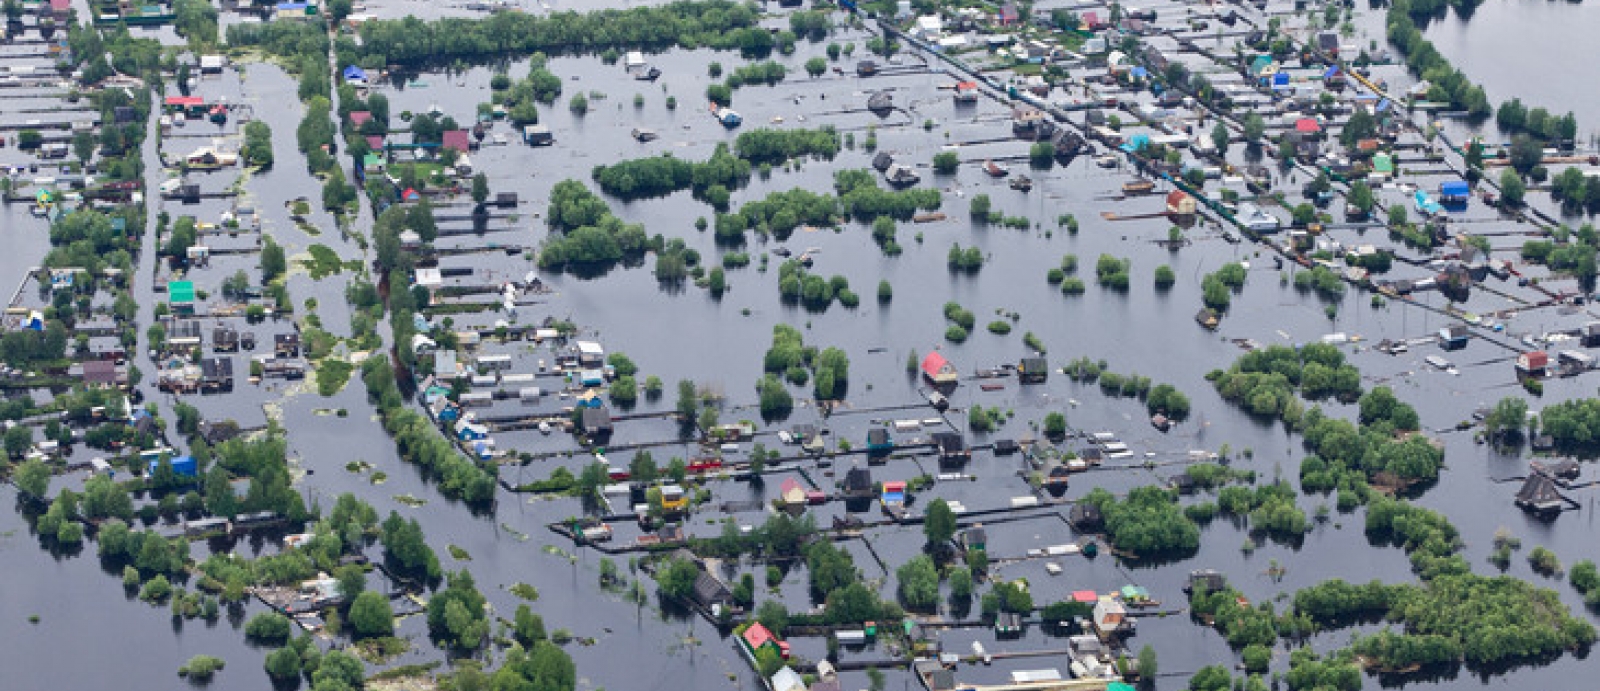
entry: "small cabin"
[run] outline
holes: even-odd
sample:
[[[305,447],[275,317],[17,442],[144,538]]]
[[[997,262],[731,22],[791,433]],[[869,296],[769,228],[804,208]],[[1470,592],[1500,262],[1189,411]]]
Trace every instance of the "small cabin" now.
[[[523,127],[523,138],[526,145],[533,146],[545,146],[552,145],[554,141],[553,134],[548,126],[534,124]]]
[[[1046,381],[1048,376],[1048,367],[1045,357],[1031,357],[1020,360],[1017,370],[1020,383],[1041,383]]]
[[[1456,324],[1440,329],[1438,334],[1440,346],[1447,350],[1456,350],[1466,347],[1469,337],[1469,329],[1464,325]]]
[[[1543,376],[1547,371],[1549,364],[1549,355],[1544,351],[1529,351],[1518,356],[1515,364],[1516,372],[1522,376]]]

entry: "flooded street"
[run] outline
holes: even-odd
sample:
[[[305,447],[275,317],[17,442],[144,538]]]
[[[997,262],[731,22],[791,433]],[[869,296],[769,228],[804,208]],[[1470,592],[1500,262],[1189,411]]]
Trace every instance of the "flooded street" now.
[[[731,628],[657,591],[670,550],[644,485],[629,489],[624,468],[641,455],[715,465],[684,483],[693,507],[668,524],[698,552],[791,511],[812,518],[886,601],[895,601],[902,565],[925,553],[924,513],[936,498],[957,506],[960,529],[987,528],[987,573],[969,604],[953,605],[945,582],[932,609],[911,617],[964,685],[1005,685],[1021,670],[1070,669],[1069,638],[1033,611],[1074,597],[1139,586],[1155,601],[1125,645],[1129,657],[1148,643],[1161,657],[1151,688],[1176,691],[1207,664],[1235,669],[1241,650],[1189,612],[1190,572],[1215,568],[1245,601],[1291,611],[1295,592],[1332,580],[1427,585],[1406,551],[1365,532],[1367,508],[1338,506],[1345,492],[1299,492],[1307,437],[1224,398],[1212,381],[1252,349],[1328,343],[1360,372],[1359,388],[1391,387],[1445,458],[1437,480],[1401,484],[1404,499],[1444,515],[1460,534],[1457,553],[1476,575],[1508,575],[1552,590],[1574,617],[1593,625],[1596,612],[1564,577],[1537,575],[1526,555],[1542,545],[1569,566],[1596,557],[1592,452],[1558,451],[1584,460],[1557,519],[1521,511],[1513,501],[1534,456],[1530,447],[1483,444],[1482,413],[1507,396],[1525,397],[1531,411],[1594,396],[1594,372],[1554,377],[1558,351],[1589,352],[1580,331],[1600,316],[1573,275],[1523,259],[1523,245],[1552,235],[1535,210],[1575,226],[1590,220],[1533,189],[1526,215],[1481,202],[1439,213],[1519,273],[1478,275],[1468,296],[1417,287],[1467,261],[1455,239],[1418,248],[1384,227],[1383,214],[1458,179],[1460,153],[1420,132],[1430,119],[1404,111],[1387,140],[1406,176],[1374,182],[1374,221],[1345,213],[1346,179],[1311,231],[1286,226],[1308,183],[1341,161],[1286,162],[1240,142],[1244,107],[1227,114],[1100,77],[1116,71],[1083,58],[1080,34],[1047,96],[1027,96],[1028,58],[1002,65],[992,48],[950,46],[956,62],[909,44],[892,59],[869,54],[881,25],[834,11],[827,37],[764,55],[788,70],[776,84],[744,83],[730,98],[743,123],[726,127],[708,108],[707,91],[753,61],[736,52],[662,45],[643,56],[661,75],[648,81],[595,54],[550,54],[561,94],[536,109],[554,144],[530,147],[511,120],[488,114],[497,74],[519,83],[534,64],[527,55],[418,73],[376,58],[360,97],[385,96],[391,116],[372,163],[353,161],[339,137],[335,163],[356,188],[358,213],[336,215],[296,141],[306,112],[297,65],[256,46],[196,80],[190,94],[229,106],[223,122],[158,123],[178,87],[155,93],[140,156],[146,216],[127,293],[137,302],[136,341],[124,358],[175,456],[195,450],[175,425],[181,404],[247,434],[282,432],[294,489],[323,517],[348,492],[384,516],[417,518],[444,571],[471,570],[493,626],[476,656],[492,669],[506,659],[513,611],[530,604],[577,667],[576,689],[766,689]],[[1,634],[7,689],[178,687],[177,667],[199,653],[227,660],[213,688],[282,691],[261,669],[271,647],[246,640],[243,622],[269,607],[253,597],[209,622],[142,602],[91,538],[70,549],[34,532],[45,506],[0,485]],[[1493,2],[1430,22],[1422,34],[1498,103],[1513,97],[1579,119],[1575,159],[1589,152],[1600,101],[1578,88],[1595,6]],[[1243,513],[1200,520],[1198,549],[1137,558],[1102,531],[1073,527],[1068,512],[1092,491],[1178,486],[1202,460],[1249,472],[1255,487],[1283,480],[1309,528],[1297,537],[1268,536]],[[19,196],[0,207],[0,275],[26,286],[8,307],[8,329],[53,305],[50,288],[22,278],[51,252],[50,223],[29,201],[38,190],[68,189],[77,154],[34,171],[10,129],[66,103],[64,89],[45,83],[11,87],[0,105],[0,157]],[[840,650],[802,558],[705,559],[712,580],[771,579],[752,596],[811,619],[788,636],[794,662],[834,659],[841,689],[868,688],[881,668],[891,690],[922,685],[899,635]],[[602,192],[596,168],[659,155],[699,164],[754,131],[829,127],[840,135],[837,154],[756,166],[720,211],[687,184],[661,196],[627,199]],[[873,185],[894,189],[874,168],[886,153],[940,200],[892,224],[892,252],[868,215],[728,238],[717,227],[790,189],[832,196],[840,171],[867,170]],[[1245,102],[1259,97],[1272,134],[1345,122],[1359,86],[1341,87],[1337,116],[1300,118],[1226,61],[1218,8],[1160,1],[1146,43]],[[608,264],[541,268],[538,257],[569,234],[550,228],[556,185],[572,179],[593,192],[616,218],[699,257],[687,280],[660,280],[660,248]],[[364,360],[394,357],[412,347],[420,367],[403,403],[496,480],[491,505],[475,505],[400,452],[362,378]],[[1361,675],[1367,688],[1570,688],[1589,666],[1587,648],[1487,671],[1450,662],[1418,673]],[[818,402],[816,359],[788,371],[792,411],[763,415],[761,386],[777,324],[792,327],[812,349],[839,348],[850,362],[841,396]],[[384,280],[375,199],[415,209],[424,195],[440,235],[405,245],[374,326],[348,296]],[[1120,396],[1062,371],[1080,358],[1184,393],[1191,412],[1163,431],[1143,396]],[[399,185],[402,166],[434,170],[443,144],[411,141],[428,112],[483,131],[466,152],[471,170]],[[364,668],[368,676],[414,664],[442,675],[459,656],[430,640],[426,615],[411,615],[394,626],[410,649]],[[780,265],[804,256],[809,274],[847,283],[860,304],[809,305],[780,293]],[[1014,125],[1031,107],[1087,141],[1076,157],[1035,156]],[[191,540],[194,563],[218,550],[255,559],[294,551],[282,541],[299,527]],[[1365,621],[1271,644],[1270,672],[1289,673],[1295,642],[1329,654],[1385,627]],[[360,9],[373,20],[487,17],[475,4],[377,0]],[[1000,636],[980,597],[1020,578],[1033,597],[1018,634]],[[588,340],[637,364],[637,382],[658,377],[664,392],[619,399],[612,372],[578,354]],[[119,455],[142,476],[145,460],[81,445],[52,462],[51,492],[85,490],[88,458]],[[1209,276],[1237,263],[1246,277],[1214,330],[1195,324]],[[206,155],[239,151],[246,120],[270,126],[272,167],[208,166]],[[752,432],[728,441],[676,419],[681,380],[711,404],[711,427],[749,421]],[[1118,143],[1175,136],[1171,172],[1098,135],[1088,112],[1119,117]],[[536,15],[665,5],[637,0],[521,0],[502,7]],[[598,459],[612,473],[592,497],[534,490],[559,469],[580,477]],[[203,255],[165,258],[161,216],[198,222]],[[1219,200],[1254,199],[1286,227],[1255,236]],[[1061,460],[1124,445],[1053,492],[1039,483]],[[443,595],[373,571],[367,583],[403,606]],[[1265,12],[1240,4],[1234,33],[1297,17],[1290,2],[1272,2]],[[1356,8],[1345,43],[1383,42],[1383,9]],[[27,42],[0,46],[0,61],[49,66],[30,23]],[[1500,142],[1494,123],[1442,118],[1440,131],[1457,144],[1476,132]],[[228,387],[172,380],[217,358],[228,362]],[[1304,401],[1331,417],[1367,424],[1356,398]],[[959,382],[936,385],[915,366],[935,352],[956,368]],[[1346,253],[1394,258],[1388,274],[1347,273]],[[196,353],[152,347],[150,324],[169,340],[196,324]],[[1552,374],[1527,385],[1518,357],[1549,350]],[[1098,284],[1099,258],[1127,260],[1125,290]],[[45,400],[69,387],[25,384],[19,372],[5,395]],[[488,223],[473,229],[472,175],[488,181]],[[1400,63],[1370,68],[1395,93],[1417,82]],[[847,472],[870,469],[866,503],[842,500]],[[895,481],[916,483],[901,522],[883,499]],[[1235,138],[1220,157],[1195,151],[1218,122]],[[933,444],[944,433],[959,435],[972,457],[954,464]],[[1295,278],[1331,266],[1339,290],[1317,293]],[[1016,367],[1036,355],[1049,362],[1045,381],[1022,384]],[[165,26],[134,30],[179,54],[184,39]],[[1322,65],[1283,62],[1299,85],[1323,82]],[[268,244],[284,248],[284,277],[262,281]],[[349,382],[320,393],[318,369],[351,366]],[[1524,544],[1506,568],[1492,565],[1502,533]],[[788,28],[791,10],[766,2],[760,28]],[[415,320],[422,340],[395,344],[391,319]],[[1471,325],[1465,349],[1441,349],[1440,331]],[[343,553],[382,563],[385,549],[370,538]],[[189,523],[152,517],[140,525],[182,538]],[[341,122],[339,63],[330,61],[332,119]],[[605,541],[586,545],[568,536],[579,527],[606,526]],[[952,247],[976,248],[981,268],[953,267]],[[220,332],[248,334],[259,346],[222,351]],[[1219,498],[1204,489],[1173,498],[1192,511]],[[590,403],[606,411],[607,437],[588,431]],[[958,83],[989,77],[971,103],[956,98]],[[343,650],[353,638],[322,630],[316,646]],[[725,291],[696,284],[713,266],[725,269]],[[1539,32],[1540,50],[1490,49]],[[951,302],[975,323],[952,339]],[[869,451],[870,433],[888,430],[893,452]],[[1205,195],[1198,213],[1173,210],[1196,188]],[[423,298],[414,315],[393,307],[406,290]],[[221,30],[256,22],[224,8]],[[180,285],[203,296],[177,316]],[[1064,415],[1066,436],[1045,433],[1051,414]],[[820,447],[801,447],[803,428],[821,429]],[[250,294],[223,295],[240,271]],[[970,211],[980,194],[990,201],[990,219]],[[868,100],[886,93],[893,107],[869,111]],[[934,168],[942,153],[957,157],[953,172]],[[1177,184],[1192,161],[1200,184]],[[977,78],[957,62],[986,65]]]

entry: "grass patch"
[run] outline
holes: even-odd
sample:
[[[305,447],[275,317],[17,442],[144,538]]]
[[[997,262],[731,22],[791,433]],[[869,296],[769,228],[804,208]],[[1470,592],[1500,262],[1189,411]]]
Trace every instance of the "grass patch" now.
[[[390,661],[409,650],[411,644],[405,639],[394,637],[383,637],[359,640],[351,646],[356,656],[366,662],[373,664],[380,665]]]
[[[416,677],[424,677],[442,665],[439,660],[426,663],[404,665],[375,674],[366,678],[367,683],[411,678]]]
[[[519,582],[511,586],[508,590],[517,597],[530,602],[539,600],[539,592],[534,586],[524,583]]]
[[[448,547],[448,551],[453,558],[459,561],[471,561],[471,556],[465,549],[451,543]]]
[[[323,397],[331,397],[343,389],[349,379],[354,367],[351,363],[342,360],[332,359],[326,359],[314,365],[318,391]]]
[[[308,270],[312,278],[318,280],[330,275],[338,274],[345,268],[345,264],[340,259],[336,252],[325,245],[319,244],[314,244],[309,247],[310,261],[300,261]]]
[[[404,505],[414,508],[424,506],[427,502],[424,500],[409,494],[404,494],[393,497],[396,501]]]

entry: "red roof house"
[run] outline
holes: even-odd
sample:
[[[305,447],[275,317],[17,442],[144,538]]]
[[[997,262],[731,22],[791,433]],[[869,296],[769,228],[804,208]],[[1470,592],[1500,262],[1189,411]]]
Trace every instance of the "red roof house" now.
[[[349,113],[349,118],[352,124],[357,128],[372,120],[372,114],[368,111],[353,111]]]
[[[1193,197],[1181,190],[1173,190],[1166,196],[1166,208],[1168,213],[1179,215],[1194,215],[1197,211],[1197,202]]]
[[[936,384],[952,383],[958,380],[959,375],[957,371],[943,356],[936,352],[930,352],[924,359],[921,366],[923,373],[928,380]]]
[[[468,153],[470,145],[470,133],[466,130],[462,129],[446,131],[442,135],[441,148],[448,149],[454,149],[463,154]]]
[[[998,14],[998,20],[1001,25],[1009,25],[1015,23],[1021,18],[1017,7],[1014,2],[1007,2],[1000,10]]]
[[[806,503],[806,493],[799,481],[792,477],[786,479],[781,483],[780,490],[780,495],[782,499],[786,504],[795,505]]]
[[[1549,365],[1549,357],[1545,351],[1529,351],[1518,356],[1515,367],[1518,372],[1526,374],[1543,374]]]
[[[786,659],[789,654],[789,645],[781,640],[762,624],[758,622],[751,625],[741,636],[753,657],[761,648],[770,646]]]
[[[1301,118],[1295,122],[1295,131],[1307,134],[1313,134],[1320,133],[1322,129],[1321,125],[1313,118]]]

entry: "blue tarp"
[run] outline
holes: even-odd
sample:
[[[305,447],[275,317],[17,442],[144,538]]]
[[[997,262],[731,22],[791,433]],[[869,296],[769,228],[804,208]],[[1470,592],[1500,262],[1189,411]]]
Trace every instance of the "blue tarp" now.
[[[1134,66],[1131,71],[1131,75],[1136,78],[1146,78],[1148,74],[1147,70],[1141,66]]]
[[[352,65],[343,69],[343,78],[347,81],[367,81],[367,74],[359,67]]]
[[[189,477],[195,477],[199,474],[196,460],[191,456],[186,455],[170,459],[170,463],[172,468],[177,475]],[[159,465],[159,460],[149,462],[149,472],[153,474]]]
[[[1385,111],[1391,106],[1391,102],[1386,98],[1380,100],[1376,106],[1376,111],[1381,113]]]
[[[1290,82],[1290,76],[1285,72],[1278,72],[1273,75],[1273,87],[1288,86]]]
[[[1323,74],[1323,79],[1332,79],[1336,77],[1341,73],[1337,66],[1330,66]]]
[[[1439,192],[1442,197],[1465,197],[1469,196],[1469,187],[1465,181],[1448,181],[1440,184]]]
[[[904,493],[892,492],[894,493],[884,493],[881,500],[885,503],[904,503]]]

